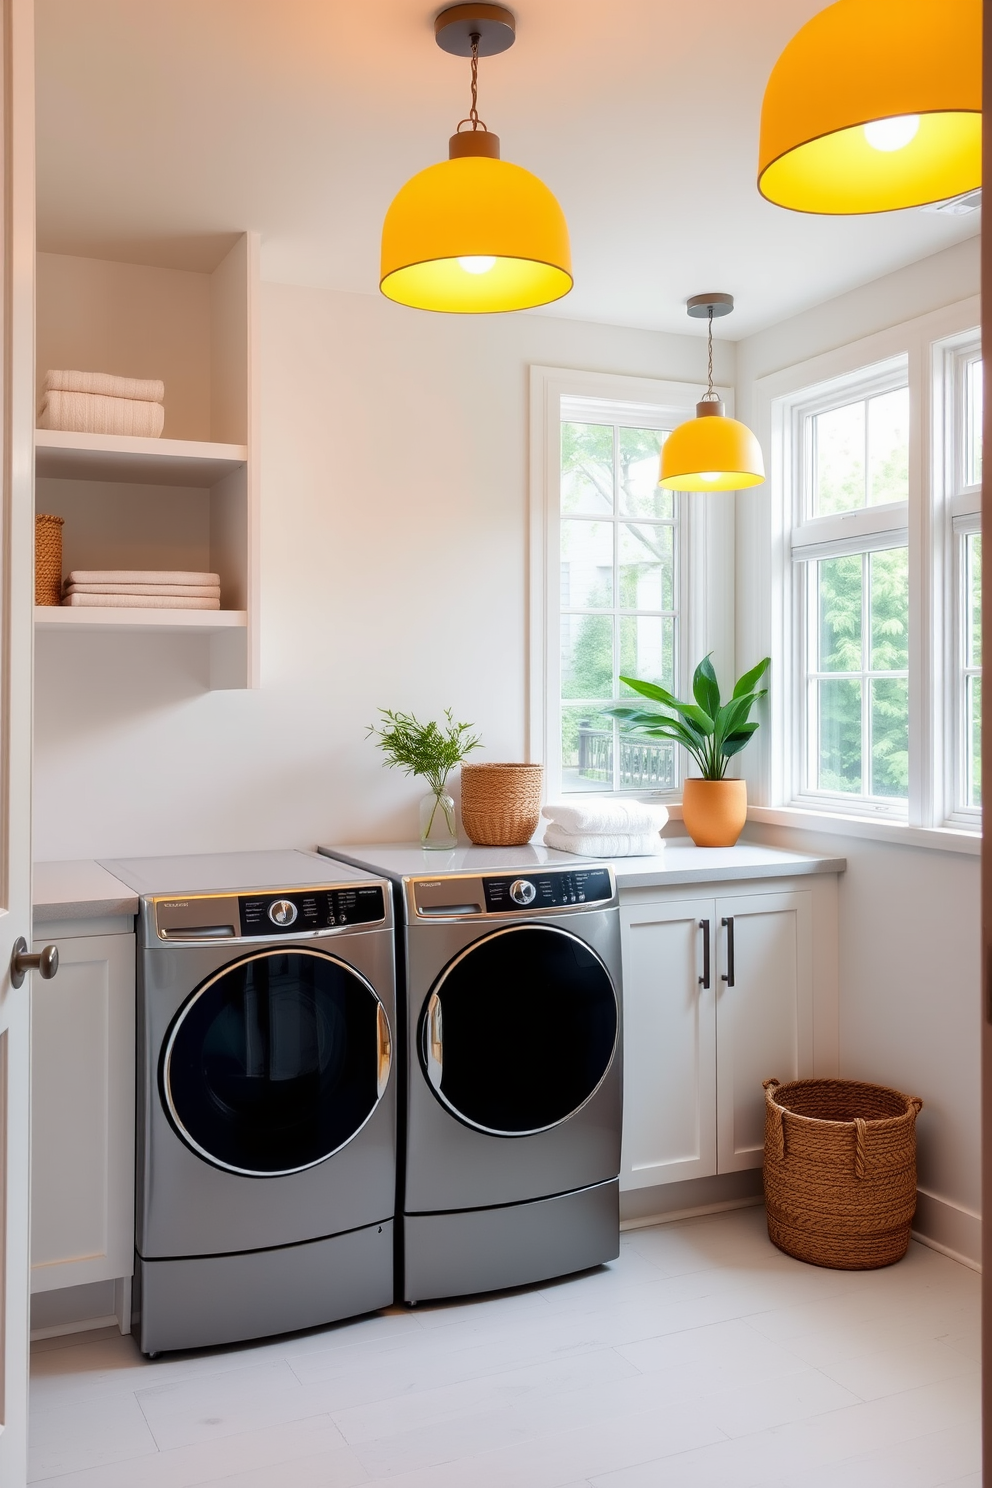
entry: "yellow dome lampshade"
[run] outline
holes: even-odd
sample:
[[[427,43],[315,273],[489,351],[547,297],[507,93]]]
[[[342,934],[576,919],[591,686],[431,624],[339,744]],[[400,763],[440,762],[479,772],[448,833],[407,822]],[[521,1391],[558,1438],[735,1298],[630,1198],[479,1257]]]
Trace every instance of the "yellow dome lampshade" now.
[[[663,488],[681,491],[722,491],[742,489],[760,484],[765,480],[763,457],[757,438],[746,425],[725,415],[724,404],[717,398],[713,384],[713,318],[731,313],[734,304],[733,297],[725,292],[695,295],[687,301],[687,312],[691,318],[708,320],[708,384],[706,396],[696,405],[696,417],[680,425],[669,434],[662,445],[659,484]]]
[[[721,491],[742,489],[760,484],[765,480],[763,457],[757,438],[744,423],[724,415],[724,405],[718,401],[701,401],[696,406],[696,418],[680,425],[667,437],[662,447],[660,484],[663,488],[682,491]]]
[[[514,16],[505,7],[476,1],[447,8],[435,20],[435,38],[443,51],[472,58],[472,105],[465,132],[457,131],[449,140],[449,158],[418,173],[401,188],[387,211],[382,231],[380,287],[386,297],[414,308],[460,314],[492,313],[531,309],[561,299],[573,286],[567,222],[552,192],[533,173],[500,158],[499,139],[480,121],[477,108],[478,58],[507,50],[515,36]]]
[[[457,313],[483,313],[530,309],[562,298],[573,286],[567,221],[551,191],[529,171],[487,152],[499,143],[491,132],[482,130],[454,135],[451,144],[452,158],[421,171],[403,186],[386,213],[382,235],[380,290],[390,299],[416,308]]]
[[[827,215],[871,213],[922,206],[969,192],[981,185],[981,106],[982,0],[837,0],[805,24],[784,49],[768,81],[761,114],[758,188],[769,201],[794,210]]]

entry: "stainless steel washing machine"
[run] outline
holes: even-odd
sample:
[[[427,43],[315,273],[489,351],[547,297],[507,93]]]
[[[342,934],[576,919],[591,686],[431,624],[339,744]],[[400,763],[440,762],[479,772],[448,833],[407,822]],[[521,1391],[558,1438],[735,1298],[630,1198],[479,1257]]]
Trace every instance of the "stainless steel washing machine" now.
[[[395,888],[405,1000],[401,1162],[403,1298],[409,1302],[497,1289],[566,1274],[615,1258],[619,1250],[619,1175],[621,1131],[621,990],[619,908],[612,868],[534,847],[511,849],[459,848],[450,853],[370,845],[320,848],[321,852],[391,878]]]
[[[315,854],[291,851],[114,861],[104,865],[141,895],[138,925],[136,1300],[141,1349],[148,1354],[291,1331],[378,1309],[393,1300],[396,1161],[396,1080],[392,1072],[395,1016],[393,917],[389,884],[358,869],[337,869]]]

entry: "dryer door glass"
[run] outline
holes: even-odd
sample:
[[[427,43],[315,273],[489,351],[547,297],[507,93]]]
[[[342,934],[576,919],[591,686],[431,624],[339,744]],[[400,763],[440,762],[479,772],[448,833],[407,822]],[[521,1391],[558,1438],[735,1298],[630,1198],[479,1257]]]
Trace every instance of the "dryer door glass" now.
[[[420,1019],[420,1051],[423,1070],[441,1102],[466,1124],[496,1135],[516,1136],[548,1129],[567,1119],[594,1094],[612,1061],[617,1042],[619,1015],[616,993],[605,965],[585,943],[566,931],[544,926],[525,926],[498,931],[474,943],[450,964],[433,988]]]
[[[201,1157],[223,1168],[258,1176],[285,1174],[316,1165],[346,1144],[362,1128],[378,1102],[388,1075],[390,1042],[385,1013],[371,985],[350,968],[324,954],[302,950],[272,951],[258,953],[223,969],[195,991],[176,1016],[163,1052],[161,1086],[164,1103],[180,1135]]]

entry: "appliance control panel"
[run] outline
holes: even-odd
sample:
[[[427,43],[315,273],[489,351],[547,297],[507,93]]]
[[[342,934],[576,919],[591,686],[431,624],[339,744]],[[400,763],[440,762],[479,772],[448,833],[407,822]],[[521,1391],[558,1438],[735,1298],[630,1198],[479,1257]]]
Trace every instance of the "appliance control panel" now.
[[[385,922],[387,910],[383,885],[373,883],[296,888],[239,894],[156,897],[146,902],[154,914],[154,929],[160,940],[198,941],[247,938],[253,939],[328,934],[339,929]]]
[[[451,875],[436,879],[415,879],[406,881],[410,907],[418,918],[462,918],[484,914],[531,913],[563,909],[588,909],[612,901],[616,895],[612,868],[605,867],[578,867],[573,870],[545,869],[524,869],[490,875]]]
[[[241,935],[246,936],[297,934],[351,925],[374,923],[385,918],[384,890],[378,885],[363,886],[295,889],[273,894],[239,896]]]
[[[581,905],[591,905],[612,899],[614,893],[611,872],[606,868],[579,868],[569,871],[544,871],[486,877],[482,879],[486,910],[491,913],[518,910],[540,910]]]

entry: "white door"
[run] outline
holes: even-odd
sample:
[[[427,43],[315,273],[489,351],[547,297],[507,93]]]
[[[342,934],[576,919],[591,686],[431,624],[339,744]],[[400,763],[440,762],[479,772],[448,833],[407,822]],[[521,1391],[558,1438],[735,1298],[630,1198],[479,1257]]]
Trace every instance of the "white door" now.
[[[33,457],[34,389],[33,7],[29,0],[0,0],[3,24],[0,63],[3,194],[0,252],[3,293],[0,303],[0,507],[0,908],[0,1292],[0,1488],[22,1488],[26,1480],[29,1258],[29,1099],[31,974],[15,989],[9,971],[13,947],[21,936],[30,943],[32,665],[33,659]]]
[[[624,1032],[624,1087],[621,1189],[629,1189],[711,1175],[716,1171],[715,963],[713,959],[714,900],[702,899],[632,906],[622,909]]]
[[[718,1171],[725,1172],[762,1166],[764,1135],[764,1078],[775,1076],[784,1082],[812,1072],[812,964],[811,895],[805,891],[720,898],[715,902],[718,933],[717,1008],[717,1073]]]

